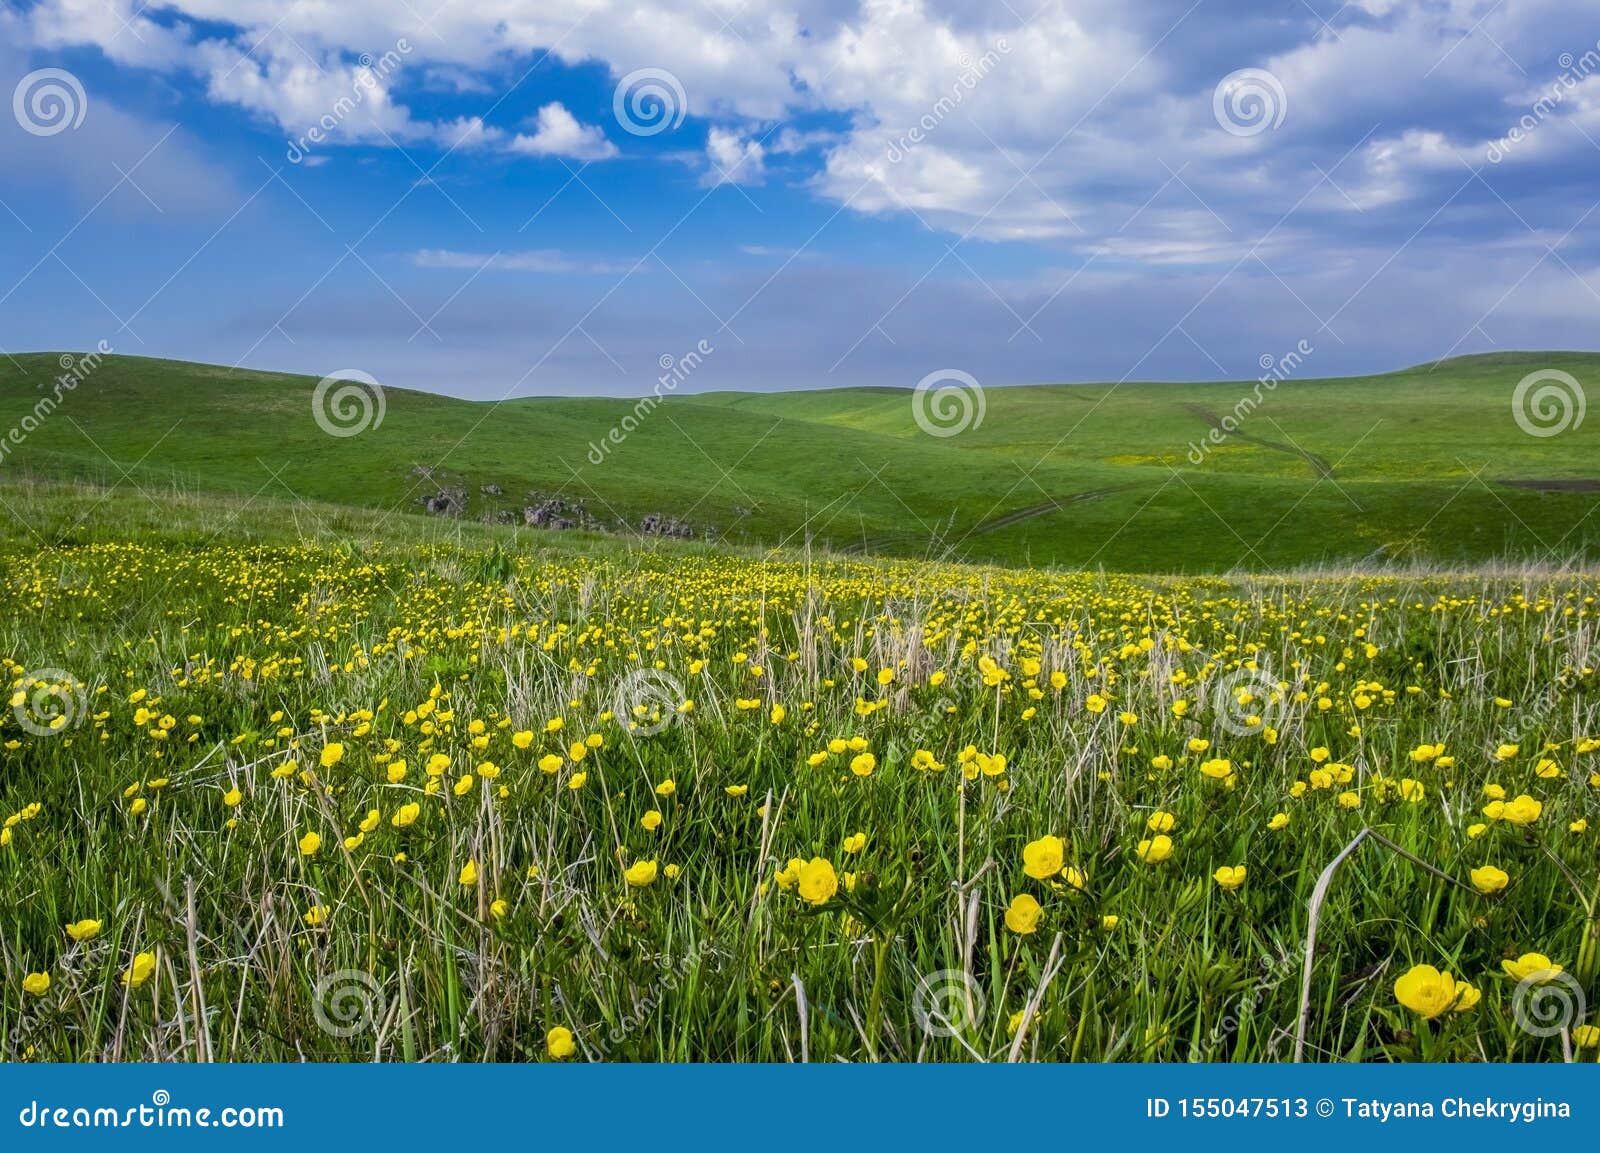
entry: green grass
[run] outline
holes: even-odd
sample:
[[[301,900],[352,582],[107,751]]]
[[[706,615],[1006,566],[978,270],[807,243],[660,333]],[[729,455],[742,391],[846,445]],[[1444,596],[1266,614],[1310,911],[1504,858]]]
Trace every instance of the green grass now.
[[[1530,992],[1502,964],[1539,951],[1596,1005],[1600,726],[1594,668],[1599,590],[1591,576],[1548,568],[1221,578],[1032,571],[675,545],[463,525],[283,500],[5,482],[0,497],[14,516],[0,540],[0,664],[13,694],[0,726],[0,908],[0,1057],[39,1060],[544,1060],[551,1030],[570,1030],[573,1060],[1286,1060],[1292,1052],[1313,882],[1363,828],[1383,834],[1344,864],[1321,907],[1305,1039],[1311,1060],[1593,1060],[1594,1013],[1564,1015],[1565,1038],[1519,1025]],[[1446,969],[1477,991],[1476,1004],[1429,1019],[1402,1005],[1395,983],[1416,964]],[[1521,825],[1483,815],[1492,787],[1539,801],[1538,818]],[[1172,815],[1170,859],[1140,859],[1157,812]],[[1063,872],[1026,867],[1044,837],[1060,837]],[[1502,892],[1479,893],[1471,872],[1489,864],[1508,874]],[[1213,874],[1241,864],[1244,886],[1228,891]],[[138,984],[118,980],[144,954]],[[99,921],[86,941],[64,928]]]
[[[589,450],[634,411],[634,399],[523,398],[494,406],[390,388],[382,424],[350,438],[328,437],[313,419],[310,378],[123,357],[109,357],[0,463],[10,473],[352,505],[410,516],[437,486],[413,470],[437,464],[437,480],[469,489],[468,518],[518,513],[529,491],[564,494],[613,524],[663,512],[742,545],[787,544],[994,563],[1101,567],[1127,571],[1220,572],[1371,560],[1468,564],[1505,558],[1592,559],[1600,538],[1591,515],[1600,496],[1570,482],[1599,481],[1600,424],[1590,420],[1555,437],[1530,437],[1513,420],[1512,390],[1529,371],[1558,367],[1585,383],[1600,380],[1600,356],[1578,353],[1512,353],[1464,358],[1377,377],[1285,382],[1268,391],[1238,432],[1194,465],[1188,453],[1254,384],[1137,384],[988,388],[983,423],[949,439],[926,435],[913,418],[911,393],[898,389],[671,396],[596,465]],[[0,362],[0,428],[17,427],[60,371],[55,354]],[[503,499],[480,493],[485,483],[504,487]]]

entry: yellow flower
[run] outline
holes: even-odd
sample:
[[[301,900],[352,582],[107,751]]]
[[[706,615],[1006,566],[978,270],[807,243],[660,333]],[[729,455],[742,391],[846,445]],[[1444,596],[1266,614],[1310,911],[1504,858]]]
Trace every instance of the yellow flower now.
[[[1582,1024],[1573,1028],[1571,1035],[1573,1043],[1580,1049],[1584,1049],[1600,1047],[1600,1027],[1588,1024]]]
[[[318,833],[312,831],[304,834],[298,843],[299,852],[303,856],[310,857],[316,855],[322,845],[322,839]]]
[[[1506,888],[1510,878],[1507,873],[1492,865],[1485,865],[1470,870],[1470,877],[1473,884],[1479,891],[1486,894],[1498,892]]]
[[[537,765],[541,772],[548,774],[555,774],[563,767],[564,762],[560,755],[552,753],[539,758]]]
[[[827,903],[838,890],[838,878],[830,861],[819,857],[808,861],[798,872],[797,887],[800,896],[813,906]]]
[[[657,795],[664,798],[672,796],[676,790],[675,782],[671,779],[666,779],[656,785],[654,790]]]
[[[1150,839],[1141,840],[1138,844],[1136,851],[1139,858],[1149,864],[1158,864],[1171,857],[1173,849],[1173,843],[1167,835],[1158,835]]]
[[[1020,935],[1027,935],[1036,931],[1042,909],[1038,901],[1029,894],[1024,893],[1014,896],[1004,914],[1004,923],[1008,929]]]
[[[876,767],[876,758],[871,752],[863,752],[853,758],[850,765],[850,770],[855,776],[862,777],[870,776]]]
[[[330,768],[338,764],[343,758],[345,751],[343,744],[335,742],[327,744],[322,748],[319,760],[321,767]]]
[[[547,1053],[552,1059],[561,1060],[571,1056],[576,1052],[576,1045],[571,1031],[565,1027],[558,1026],[548,1030],[546,1038],[546,1045]]]
[[[304,914],[302,919],[307,926],[316,927],[324,923],[328,918],[330,910],[327,905],[317,905],[312,907]]]
[[[1442,972],[1430,965],[1416,965],[1395,981],[1394,990],[1397,1001],[1403,1006],[1425,1019],[1432,1019],[1452,1009],[1462,1011],[1476,1004],[1480,995],[1477,990],[1463,982],[1459,982],[1448,972]]]
[[[1064,866],[1064,841],[1059,837],[1047,835],[1025,845],[1023,852],[1024,872],[1031,878],[1042,880],[1056,876]]]
[[[1116,928],[1120,921],[1119,916],[1114,914],[1107,914],[1102,916],[1101,921],[1101,927],[1104,932],[1111,932]]]
[[[842,849],[845,853],[852,854],[860,852],[866,846],[867,838],[864,833],[857,833],[846,837],[842,844]]]
[[[1173,814],[1163,811],[1157,811],[1148,818],[1146,824],[1147,830],[1154,834],[1167,834],[1172,832],[1176,824],[1176,819]]]
[[[675,880],[681,873],[681,867],[674,863],[665,866],[663,870],[663,875],[669,880]]]
[[[130,988],[137,988],[147,982],[154,973],[156,965],[156,958],[154,952],[141,952],[136,954],[131,965],[120,976],[120,983]]]
[[[1506,974],[1519,982],[1530,981],[1537,984],[1543,984],[1555,979],[1562,971],[1562,966],[1556,964],[1548,957],[1539,953],[1525,953],[1515,960],[1502,960],[1502,967]]]
[[[1281,811],[1274,814],[1268,823],[1269,830],[1278,831],[1287,827],[1290,823],[1290,818],[1287,813]]]
[[[51,982],[49,972],[34,972],[26,975],[22,982],[22,987],[25,992],[34,996],[42,996],[48,992]]]
[[[418,802],[411,802],[400,806],[393,815],[391,819],[391,824],[399,829],[413,825],[420,815],[421,807]]]
[[[1466,831],[1468,836],[1472,838],[1476,838],[1482,836],[1487,830],[1487,825],[1483,823],[1474,823],[1469,825]]]
[[[569,790],[576,791],[582,789],[586,782],[587,774],[583,772],[577,772],[572,775],[567,782],[567,786]]]
[[[640,823],[643,828],[648,831],[655,831],[662,823],[662,814],[656,810],[650,810],[645,813],[641,819]]]
[[[381,820],[381,811],[375,808],[369,810],[363,820],[359,822],[358,828],[360,833],[367,834],[375,831]]]
[[[100,934],[102,927],[102,921],[94,919],[83,919],[65,926],[65,931],[74,942],[87,942]]]
[[[1242,864],[1235,866],[1220,866],[1214,871],[1213,878],[1222,889],[1229,891],[1238,890],[1246,881],[1246,866]]]
[[[1225,780],[1233,775],[1233,767],[1230,760],[1220,758],[1205,760],[1200,767],[1202,773],[1209,778],[1220,780]]]
[[[1061,870],[1060,876],[1070,888],[1081,892],[1086,889],[1087,882],[1086,875],[1078,868],[1074,866],[1067,866]]]
[[[498,898],[491,902],[489,909],[491,916],[498,920],[504,918],[507,914],[509,910],[509,902],[503,898]]]
[[[1537,821],[1542,813],[1542,803],[1526,794],[1521,794],[1511,801],[1505,803],[1501,818],[1511,824],[1518,826],[1527,826]]]
[[[236,807],[240,805],[242,801],[242,792],[237,788],[231,788],[223,795],[223,802],[226,807]]]
[[[746,784],[725,786],[724,791],[727,796],[735,798],[741,797],[747,794],[749,786]]]
[[[458,884],[465,886],[472,886],[476,884],[478,879],[478,869],[474,860],[470,859],[461,869],[458,876]]]
[[[533,732],[529,730],[521,730],[513,733],[511,739],[515,748],[519,750],[525,750],[529,748],[534,738]]]
[[[644,887],[650,885],[657,879],[658,871],[658,862],[654,859],[639,861],[625,870],[625,880],[631,887]]]

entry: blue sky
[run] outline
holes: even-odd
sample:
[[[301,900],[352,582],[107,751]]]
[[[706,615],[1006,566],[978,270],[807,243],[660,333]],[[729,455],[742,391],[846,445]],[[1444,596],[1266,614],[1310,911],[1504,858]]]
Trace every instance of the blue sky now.
[[[395,385],[481,398],[552,393],[641,394],[664,358],[713,347],[684,389],[913,385],[931,371],[958,368],[984,382],[1246,378],[1304,341],[1310,376],[1374,371],[1492,348],[1592,348],[1600,309],[1600,7],[1529,0],[1357,0],[939,3],[910,0],[672,0],[643,7],[587,0],[46,0],[0,7],[0,76],[14,103],[0,122],[0,350],[83,349],[105,341],[118,352],[323,374],[353,368]]]

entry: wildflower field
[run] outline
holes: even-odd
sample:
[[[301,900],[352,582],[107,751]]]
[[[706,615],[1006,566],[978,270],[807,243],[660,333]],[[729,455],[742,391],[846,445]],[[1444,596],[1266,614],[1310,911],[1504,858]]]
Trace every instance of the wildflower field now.
[[[186,505],[119,519],[144,502],[121,496],[105,505],[74,497],[80,532],[5,535],[0,656],[11,698],[0,714],[0,1043],[8,1060],[1291,1060],[1595,1060],[1600,749],[1596,583],[1584,572],[1550,570],[1190,579],[997,569],[514,537],[312,530],[284,505],[275,536]]]

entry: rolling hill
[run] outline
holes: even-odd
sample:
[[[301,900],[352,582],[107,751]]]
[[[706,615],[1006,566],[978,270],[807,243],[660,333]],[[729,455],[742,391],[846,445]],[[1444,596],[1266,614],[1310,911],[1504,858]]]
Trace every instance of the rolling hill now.
[[[358,435],[331,436],[316,418],[313,378],[120,356],[79,363],[82,379],[55,399],[61,354],[23,354],[0,362],[0,477],[86,478],[136,489],[179,488],[305,500],[427,516],[426,501],[464,519],[522,523],[527,516],[612,530],[678,522],[701,538],[991,562],[1199,572],[1380,560],[1468,563],[1500,558],[1593,559],[1600,547],[1600,426],[1526,398],[1520,422],[1512,394],[1530,372],[1560,369],[1581,383],[1600,380],[1600,354],[1508,353],[1468,357],[1372,377],[1235,383],[1015,386],[984,391],[981,422],[900,388],[672,396],[651,407],[632,398],[525,398],[491,405],[389,387]],[[956,436],[942,433],[941,415],[964,427]]]

